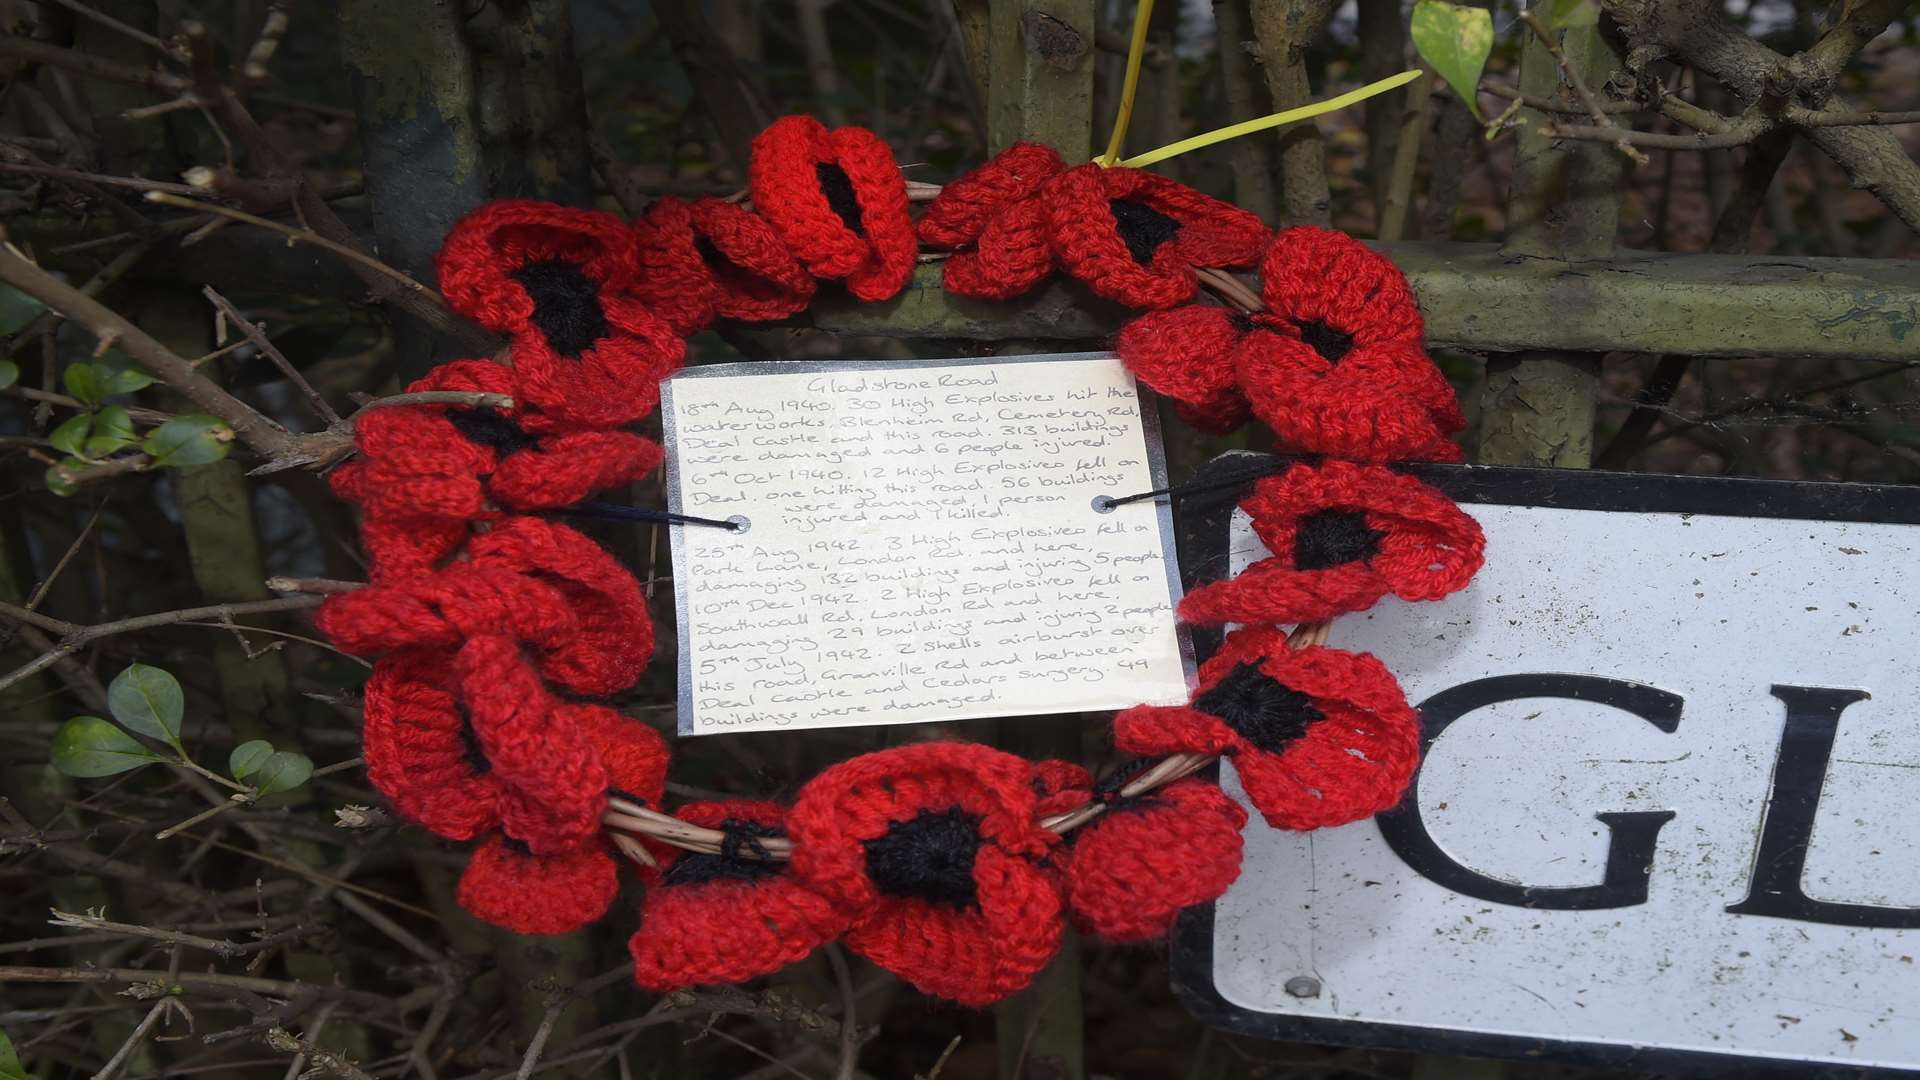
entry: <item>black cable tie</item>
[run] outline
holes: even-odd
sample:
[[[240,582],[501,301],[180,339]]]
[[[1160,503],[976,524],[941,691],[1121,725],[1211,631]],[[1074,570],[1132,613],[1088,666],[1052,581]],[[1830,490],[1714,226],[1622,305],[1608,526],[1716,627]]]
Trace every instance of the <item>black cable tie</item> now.
[[[731,532],[745,532],[748,524],[746,518],[715,519],[679,514],[657,509],[628,506],[596,500],[585,500],[554,511],[559,514],[600,519],[691,525],[724,529]]]
[[[1224,479],[1201,484],[1188,483],[1120,497],[1100,496],[1093,501],[1097,512],[1105,513],[1116,507],[1150,499],[1166,497],[1173,503],[1187,497],[1221,490],[1236,489],[1259,479],[1279,474],[1297,464],[1314,460],[1304,456],[1277,456],[1271,464]]]

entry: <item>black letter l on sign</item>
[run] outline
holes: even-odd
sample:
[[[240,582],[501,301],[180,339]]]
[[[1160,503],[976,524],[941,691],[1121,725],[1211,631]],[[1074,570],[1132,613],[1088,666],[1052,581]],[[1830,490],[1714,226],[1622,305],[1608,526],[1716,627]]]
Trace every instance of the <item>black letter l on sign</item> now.
[[[1730,913],[1767,916],[1834,925],[1900,929],[1920,929],[1920,908],[1901,908],[1814,900],[1805,894],[1802,884],[1814,822],[1841,715],[1846,706],[1871,696],[1862,690],[1774,685],[1771,692],[1787,706],[1786,719],[1748,896],[1741,902],[1725,909]]]

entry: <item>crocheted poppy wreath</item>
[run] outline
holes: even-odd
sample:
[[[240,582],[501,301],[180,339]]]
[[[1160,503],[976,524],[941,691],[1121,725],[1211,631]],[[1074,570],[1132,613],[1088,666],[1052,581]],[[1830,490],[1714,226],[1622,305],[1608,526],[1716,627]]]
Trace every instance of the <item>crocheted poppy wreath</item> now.
[[[1457,460],[1462,414],[1446,381],[1423,349],[1421,316],[1404,276],[1386,259],[1338,231],[1300,226],[1272,233],[1255,216],[1147,171],[1066,163],[1050,148],[1021,142],[943,188],[914,220],[902,171],[872,132],[788,116],[755,140],[748,169],[750,202],[661,199],[636,221],[528,200],[486,204],[453,228],[436,263],[452,308],[510,339],[505,355],[447,363],[407,388],[453,402],[372,409],[356,426],[357,459],[332,473],[335,493],[358,505],[370,584],[327,600],[316,622],[342,650],[377,657],[363,700],[367,776],[405,820],[471,849],[457,899],[473,915],[523,934],[564,934],[604,916],[620,894],[623,867],[640,899],[630,944],[638,984],[657,991],[763,977],[835,939],[929,994],[978,1007],[1024,988],[1055,954],[1067,923],[1104,940],[1139,943],[1164,935],[1182,909],[1218,898],[1238,876],[1247,812],[1200,770],[1229,758],[1255,811],[1276,829],[1318,829],[1352,822],[1396,804],[1417,766],[1420,727],[1392,674],[1374,657],[1324,647],[1325,621],[1384,598],[1436,599],[1463,588],[1481,564],[1484,540],[1472,517],[1391,462]],[[596,702],[637,682],[652,652],[653,630],[635,577],[587,537],[544,516],[651,473],[662,449],[628,429],[658,406],[660,381],[682,363],[685,337],[721,319],[770,322],[800,313],[826,281],[863,300],[882,301],[905,288],[923,245],[943,257],[943,287],[968,297],[1011,298],[1060,273],[1142,313],[1117,336],[1119,358],[1195,425],[1218,432],[1255,419],[1304,462],[1259,479],[1241,505],[1271,554],[1233,578],[1195,587],[1178,609],[1185,622],[1238,624],[1202,668],[1187,706],[1138,706],[1115,717],[1114,745],[1143,758],[1100,781],[1070,761],[1032,762],[980,745],[936,741],[865,754],[821,772],[788,805],[744,799],[662,806],[669,751],[659,733]],[[1259,305],[1198,299],[1203,271],[1259,266]]]

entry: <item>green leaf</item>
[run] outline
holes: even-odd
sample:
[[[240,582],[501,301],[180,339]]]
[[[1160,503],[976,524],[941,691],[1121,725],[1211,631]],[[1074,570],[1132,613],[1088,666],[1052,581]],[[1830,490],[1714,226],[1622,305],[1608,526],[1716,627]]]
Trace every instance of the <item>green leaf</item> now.
[[[242,744],[234,749],[230,756],[229,766],[231,775],[237,780],[242,780],[259,771],[275,752],[271,742],[264,740],[253,740]]]
[[[57,449],[70,455],[80,455],[93,427],[93,416],[86,414],[82,414],[73,417],[57,426],[48,436],[49,442]]]
[[[1543,14],[1547,25],[1553,30],[1596,25],[1598,20],[1598,8],[1594,0],[1545,0]]]
[[[117,350],[110,349],[95,360],[94,366],[108,392],[112,394],[132,393],[152,385],[154,381],[151,375],[137,365],[131,358]]]
[[[142,449],[154,459],[154,466],[183,467],[208,464],[223,459],[228,452],[232,433],[217,417],[195,414],[174,417],[152,430],[142,442]]]
[[[0,1031],[0,1080],[34,1080],[33,1076],[26,1072],[10,1039],[4,1031]]]
[[[115,719],[130,730],[166,741],[179,750],[180,744],[178,736],[184,711],[184,696],[178,681],[169,673],[156,667],[135,663],[123,670],[111,683],[108,690],[108,705]]]
[[[10,361],[0,360],[0,391],[13,385],[18,381],[19,373],[18,365]],[[0,1038],[5,1038],[1,1034]]]
[[[67,721],[57,732],[52,744],[51,761],[65,775],[82,778],[110,776],[163,760],[118,727],[100,717],[82,716]]]
[[[261,795],[292,790],[305,784],[311,776],[314,768],[312,761],[305,755],[287,751],[274,751],[256,770],[252,781]]]
[[[89,363],[76,362],[68,365],[63,374],[63,382],[70,395],[88,405],[97,404],[109,392],[102,372]]]
[[[1484,120],[1477,103],[1477,86],[1493,44],[1492,15],[1488,9],[1436,0],[1416,0],[1412,16],[1411,37],[1418,54],[1442,76],[1478,119]]]
[[[9,285],[0,284],[0,335],[12,335],[24,328],[46,308],[39,301]]]
[[[107,454],[135,443],[138,439],[127,408],[112,404],[102,409],[95,415],[92,435],[85,444],[88,451],[97,454]]]
[[[78,457],[70,456],[46,471],[45,480],[49,492],[57,496],[66,497],[76,494],[77,488],[71,477],[74,472],[87,467],[88,462]]]

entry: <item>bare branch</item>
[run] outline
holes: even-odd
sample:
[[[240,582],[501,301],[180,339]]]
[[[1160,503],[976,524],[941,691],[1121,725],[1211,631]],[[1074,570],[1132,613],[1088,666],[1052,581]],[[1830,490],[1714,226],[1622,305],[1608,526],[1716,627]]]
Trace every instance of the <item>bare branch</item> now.
[[[339,423],[342,419],[325,399],[270,340],[260,328],[244,317],[234,305],[210,286],[204,286],[202,292],[218,309],[226,320],[234,324],[248,340],[261,350],[303,395],[317,414],[330,425]]]
[[[48,274],[12,250],[0,250],[0,279],[87,328],[101,341],[120,348],[160,380],[181,393],[200,408],[226,422],[243,442],[270,459],[294,451],[297,438],[199,373],[188,362],[118,314],[87,295]]]
[[[148,87],[169,94],[179,94],[191,88],[190,81],[178,75],[161,70],[132,68],[87,54],[50,45],[33,39],[15,35],[0,35],[0,55],[9,55],[34,63],[48,65],[107,80]]]

